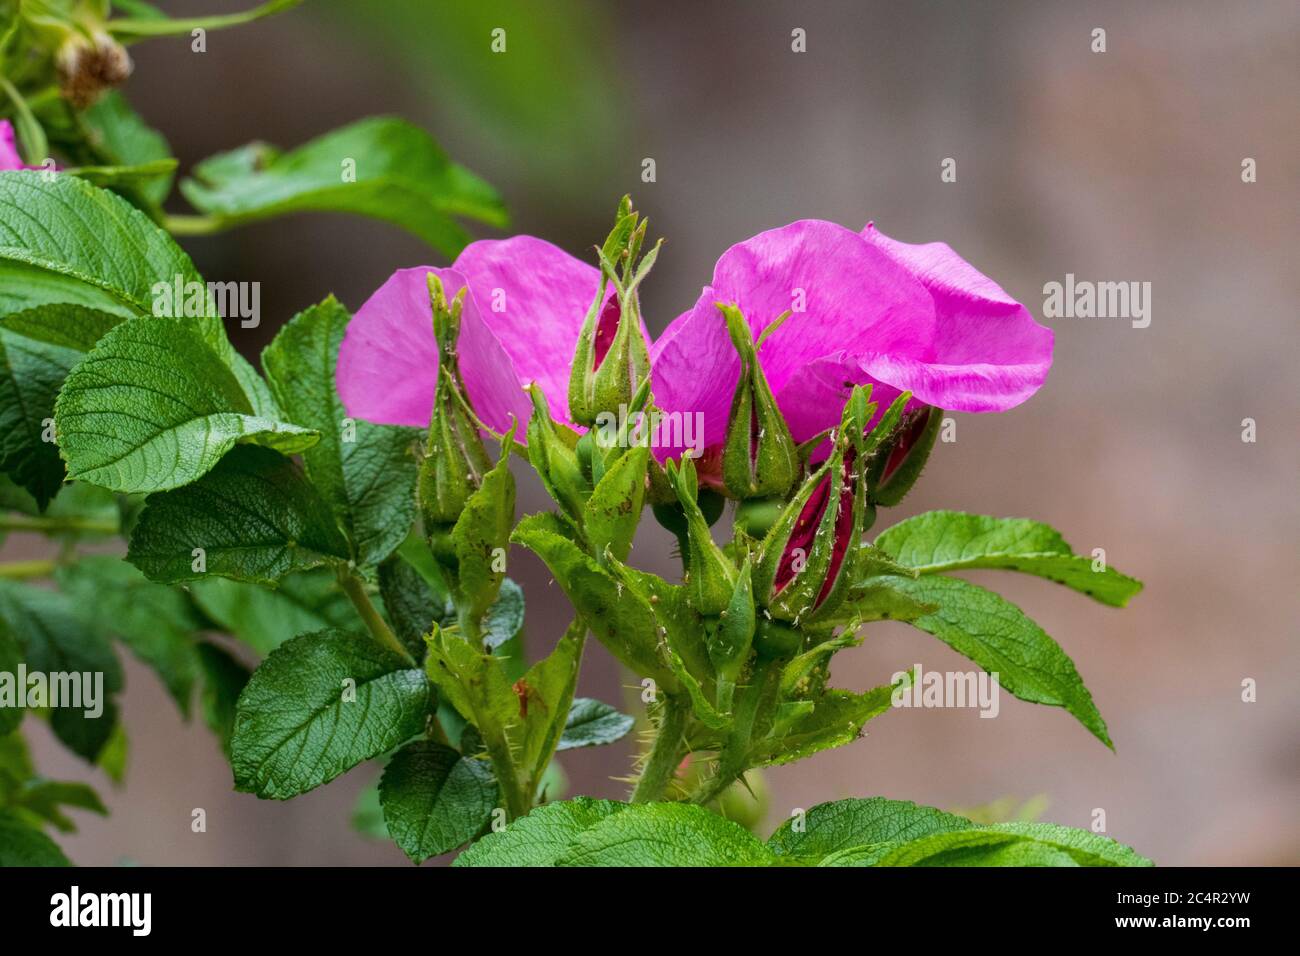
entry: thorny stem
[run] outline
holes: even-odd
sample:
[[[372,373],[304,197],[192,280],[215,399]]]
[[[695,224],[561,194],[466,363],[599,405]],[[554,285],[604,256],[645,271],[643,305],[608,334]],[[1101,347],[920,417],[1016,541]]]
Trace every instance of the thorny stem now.
[[[661,720],[645,766],[634,789],[631,799],[631,803],[642,803],[661,799],[665,791],[674,778],[676,770],[685,754],[686,744],[684,734],[689,709],[673,696],[666,696],[661,713]]]

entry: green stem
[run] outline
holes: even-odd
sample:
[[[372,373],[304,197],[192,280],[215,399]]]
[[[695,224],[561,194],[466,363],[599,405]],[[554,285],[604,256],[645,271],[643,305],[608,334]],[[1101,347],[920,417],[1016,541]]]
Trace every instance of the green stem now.
[[[58,566],[57,562],[50,560],[29,560],[0,563],[0,579],[24,580],[50,577]]]
[[[674,778],[677,769],[685,754],[686,745],[684,734],[689,709],[674,697],[666,696],[656,736],[644,768],[637,782],[631,798],[632,803],[650,802],[661,798]]]
[[[197,236],[214,234],[224,228],[225,224],[223,220],[214,216],[190,215],[165,215],[161,223],[167,231],[178,236]]]
[[[121,529],[117,521],[111,520],[73,517],[26,516],[9,514],[0,516],[0,531],[19,532],[34,532],[48,534],[75,532],[85,532],[115,534]]]
[[[338,577],[341,588],[355,607],[370,633],[380,645],[398,655],[412,667],[418,667],[418,664],[377,611],[366,592],[363,580],[350,570],[339,568]]]

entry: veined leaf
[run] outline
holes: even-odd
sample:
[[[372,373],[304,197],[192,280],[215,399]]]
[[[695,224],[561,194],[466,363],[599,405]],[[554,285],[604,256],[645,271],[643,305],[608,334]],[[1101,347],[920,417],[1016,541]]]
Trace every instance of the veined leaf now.
[[[408,744],[396,753],[386,766],[378,789],[388,834],[416,865],[465,844],[488,825],[497,802],[498,788],[487,763],[462,756],[453,748],[423,739]]]
[[[825,803],[812,807],[798,823],[793,819],[785,821],[768,839],[768,846],[779,855],[817,860],[843,850],[877,844],[900,844],[932,833],[965,830],[975,826],[971,820],[933,808],[921,806],[911,802],[875,797],[848,799]]]
[[[495,600],[484,615],[481,628],[481,636],[485,647],[495,650],[519,636],[524,624],[525,610],[525,601],[522,588],[510,578],[503,578]]]
[[[228,760],[230,756],[230,741],[235,722],[238,699],[251,676],[250,671],[222,648],[210,642],[201,642],[196,649],[202,676],[200,700],[203,716],[207,725],[217,736]]]
[[[0,318],[0,471],[6,472],[35,498],[42,512],[63,484],[65,469],[54,440],[52,424],[57,393],[71,369],[107,330],[123,320],[118,316],[74,305],[47,305]]]
[[[69,476],[123,492],[148,492],[172,489],[194,481],[209,471],[237,443],[256,443],[290,454],[306,450],[319,439],[317,432],[257,415],[235,373],[211,350],[190,320],[142,319],[121,324],[108,333],[68,376],[57,401],[55,415],[60,450],[69,467]]]
[[[794,721],[790,726],[771,737],[759,742],[751,758],[753,766],[777,765],[791,762],[825,750],[851,743],[859,737],[866,722],[885,713],[891,708],[892,686],[884,685],[860,694],[843,690],[828,689],[815,701],[812,712]]]
[[[290,572],[349,560],[349,547],[320,499],[294,462],[265,448],[242,446],[231,452],[212,472],[190,486],[150,496],[132,534],[127,559],[154,581],[170,583],[199,579],[210,574],[247,582],[271,585]]]
[[[202,612],[221,629],[231,634],[263,656],[298,634],[335,628],[346,629],[361,624],[354,608],[339,588],[335,575],[326,568],[288,574],[273,588],[217,577],[194,581],[189,586],[191,596]]]
[[[621,739],[629,733],[635,724],[635,719],[631,716],[620,712],[610,705],[591,698],[575,698],[571,705],[563,734],[556,749],[563,750],[613,743]]]
[[[422,673],[366,636],[337,630],[298,636],[274,651],[253,674],[238,700],[231,750],[236,789],[266,798],[285,799],[313,789],[367,759],[394,748],[423,731],[430,701],[429,686]]]
[[[0,305],[17,304],[19,309],[54,303],[82,304],[127,318],[153,314],[154,288],[158,283],[203,283],[192,262],[167,233],[125,199],[77,177],[36,171],[9,171],[0,175],[0,287],[13,285],[17,296],[11,300],[0,294]],[[224,363],[234,355],[215,309],[205,309],[205,315],[195,320],[202,337]]]
[[[134,654],[156,671],[184,716],[188,718],[195,684],[199,674],[196,633],[200,624],[183,592],[148,580],[140,571],[120,559],[105,555],[85,555],[73,564],[61,568],[55,573],[60,589],[81,607],[92,608],[108,632],[122,640]]]
[[[1012,603],[998,595],[960,579],[940,576],[923,576],[917,579],[891,578],[889,584],[916,599],[937,606],[936,612],[909,621],[911,625],[935,636],[991,674],[997,674],[1000,685],[1024,701],[1064,707],[1104,744],[1113,749],[1105,724],[1074,665],[1059,645]]]
[[[633,805],[618,813],[609,816],[579,834],[557,862],[560,866],[761,866],[771,864],[773,857],[769,850],[742,826],[696,805],[676,803],[648,803]]]
[[[626,810],[629,805],[620,802],[580,797],[572,800],[548,804],[537,808],[500,831],[489,833],[470,847],[454,861],[453,866],[504,867],[552,867],[582,832],[612,815]]]
[[[76,605],[64,594],[16,582],[0,580],[0,615],[24,647],[24,659],[30,672],[102,675],[102,696],[95,702],[102,710],[97,716],[87,716],[95,708],[83,698],[81,707],[61,706],[51,710],[51,727],[62,742],[85,760],[94,762],[109,740],[117,720],[115,696],[123,686],[122,668],[109,643],[95,621],[83,616]]]
[[[332,508],[352,544],[358,565],[374,566],[386,558],[406,537],[415,519],[416,462],[410,450],[418,431],[349,420],[335,389],[335,371],[338,349],[351,316],[333,297],[302,312],[285,325],[261,356],[273,396],[289,421],[319,433],[320,441],[303,452],[303,461],[313,484]]]
[[[902,564],[922,574],[981,568],[994,568],[1019,571],[1056,581],[1111,606],[1124,606],[1142,587],[1141,583],[1110,568],[1094,571],[1092,558],[1075,555],[1058,532],[1044,524],[1026,519],[1005,519],[947,511],[933,511],[907,519],[881,533],[875,544]]]
[[[114,166],[137,166],[172,159],[170,147],[162,134],[147,125],[118,92],[113,90],[79,115],[88,132],[89,145],[101,162]],[[126,192],[138,195],[154,206],[160,206],[170,192],[173,176],[170,171],[143,182],[132,182]]]
[[[555,514],[541,513],[525,517],[515,529],[511,538],[540,556],[580,615],[586,619],[593,633],[615,656],[639,675],[651,677],[666,692],[676,692],[678,682],[663,655],[654,614],[649,603],[638,597],[627,585],[600,566],[571,539]]]
[[[195,167],[192,178],[181,181],[181,191],[194,206],[227,227],[293,212],[346,212],[378,218],[408,230],[451,258],[468,242],[468,236],[453,217],[463,216],[501,227],[507,220],[501,201],[493,189],[469,171],[453,163],[426,132],[397,118],[376,116],[326,134],[285,154],[266,144],[255,143],[207,159]]]

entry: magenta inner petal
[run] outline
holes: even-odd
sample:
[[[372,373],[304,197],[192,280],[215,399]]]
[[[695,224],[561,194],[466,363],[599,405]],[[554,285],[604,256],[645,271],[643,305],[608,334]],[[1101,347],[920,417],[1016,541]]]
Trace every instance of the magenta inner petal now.
[[[593,347],[594,355],[594,368],[599,368],[613,343],[615,337],[617,333],[621,312],[617,296],[613,295],[606,302],[598,319]]]

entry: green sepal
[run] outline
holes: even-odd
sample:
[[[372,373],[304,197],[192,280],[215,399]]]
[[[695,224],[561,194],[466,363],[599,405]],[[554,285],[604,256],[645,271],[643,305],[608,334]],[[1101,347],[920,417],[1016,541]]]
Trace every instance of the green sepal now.
[[[717,302],[741,362],[741,372],[733,397],[722,458],[723,484],[730,496],[741,499],[775,496],[784,497],[798,479],[801,467],[797,447],[763,372],[749,325],[737,306]],[[764,337],[784,321],[788,313],[773,322],[764,332]]]
[[[626,560],[639,523],[644,504],[646,485],[646,471],[649,454],[649,448],[641,444],[618,458],[599,480],[584,506],[582,523],[586,538],[596,559],[602,563],[608,554],[620,561]]]
[[[578,441],[578,435],[553,419],[540,385],[534,381],[527,388],[534,410],[527,424],[527,452],[529,460],[548,493],[575,522],[581,519],[591,488],[585,476],[576,448]]]
[[[515,480],[509,469],[509,458],[517,421],[502,440],[501,451],[497,464],[484,475],[481,485],[469,498],[450,532],[450,541],[456,562],[456,606],[461,627],[466,636],[478,637],[483,616],[495,601],[505,575],[505,558],[514,521],[516,493]]]
[[[713,665],[718,685],[717,700],[718,708],[724,712],[729,711],[737,677],[749,654],[754,637],[756,625],[756,614],[753,597],[751,560],[746,558],[737,577],[735,589],[728,606],[711,632],[708,647],[710,660]]]
[[[943,422],[943,410],[931,405],[904,416],[891,441],[873,456],[867,475],[868,495],[871,503],[886,506],[896,506],[915,484],[928,460]]]
[[[694,462],[689,458],[684,458],[679,462],[669,461],[667,471],[685,515],[687,530],[687,547],[688,587],[696,610],[705,615],[718,615],[728,607],[736,587],[737,569],[712,539],[708,524],[697,502],[698,483]]]
[[[433,410],[424,457],[420,465],[418,480],[418,498],[426,530],[435,543],[435,552],[444,560],[448,557],[444,535],[448,527],[458,519],[471,495],[478,489],[491,463],[468,410],[468,401],[460,375],[456,349],[465,292],[464,286],[449,304],[440,277],[429,271],[427,279],[433,318],[433,328],[439,351],[439,364]]]

